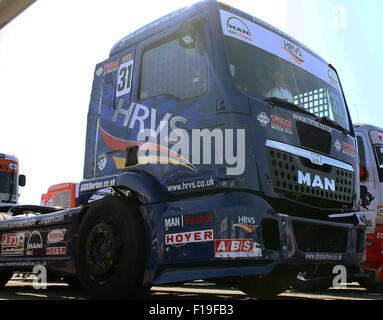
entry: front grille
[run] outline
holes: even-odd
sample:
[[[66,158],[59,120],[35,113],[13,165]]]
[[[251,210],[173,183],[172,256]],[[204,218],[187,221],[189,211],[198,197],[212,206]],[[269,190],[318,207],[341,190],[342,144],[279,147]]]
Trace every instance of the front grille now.
[[[279,194],[291,199],[319,207],[334,208],[344,208],[352,206],[354,187],[354,173],[350,171],[328,165],[316,165],[306,158],[273,148],[268,147],[267,152],[272,184],[275,191]],[[299,183],[299,171],[304,174],[306,179],[303,183]]]
[[[305,252],[332,253],[343,253],[346,251],[347,239],[347,229],[344,228],[310,223],[297,221],[293,221],[293,228],[297,245],[300,251]]]

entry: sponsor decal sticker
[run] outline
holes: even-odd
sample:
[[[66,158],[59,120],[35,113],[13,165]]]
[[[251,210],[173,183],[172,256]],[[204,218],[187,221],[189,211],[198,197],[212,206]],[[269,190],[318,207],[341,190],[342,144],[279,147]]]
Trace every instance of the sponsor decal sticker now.
[[[65,255],[66,253],[66,247],[64,246],[60,247],[50,247],[46,248],[46,255]]]
[[[238,219],[238,223],[253,224],[255,224],[256,220],[256,218],[254,217],[243,216],[239,216]]]
[[[104,66],[104,75],[108,74],[109,73],[117,70],[119,63],[119,62],[120,61],[116,60],[114,61],[113,61],[109,63]]]
[[[204,188],[210,188],[215,186],[216,182],[214,178],[209,178],[211,179],[202,180],[198,180],[186,182],[182,182],[177,184],[168,185],[167,188],[169,192],[182,191],[197,189]]]
[[[96,71],[96,76],[99,77],[101,76],[103,72],[103,68],[100,66]]]
[[[332,128],[316,121],[302,116],[294,113],[292,114],[295,121],[301,122],[312,126],[328,132],[331,133],[332,133]]]
[[[383,216],[383,206],[378,206],[377,209],[377,215],[379,216]]]
[[[227,31],[236,37],[241,38],[246,41],[252,42],[253,41],[251,32],[250,30],[244,21],[238,17],[237,17],[232,16],[227,19],[226,27],[227,25]]]
[[[61,222],[64,221],[64,215],[54,215],[54,214],[50,216],[45,216],[44,218],[39,221],[39,225],[43,225],[56,224]]]
[[[98,154],[97,163],[98,168],[100,171],[104,170],[107,164],[107,154],[103,153],[99,155]]]
[[[66,230],[67,229],[57,229],[50,231],[47,236],[47,244],[55,244],[64,241]]]
[[[304,61],[302,58],[303,57],[301,49],[295,45],[285,40],[283,42],[284,46],[282,46],[282,50],[283,48],[299,65],[305,62]]]
[[[340,139],[337,139],[334,145],[337,151],[339,152],[341,150],[342,146],[339,140]]]
[[[27,244],[27,250],[26,254],[34,256],[43,254],[42,253],[43,245],[42,237],[39,231],[33,231],[30,235]]]
[[[2,247],[1,254],[4,256],[10,255],[14,255],[19,256],[24,254],[24,249],[25,233],[14,233],[10,234],[3,234],[2,237]]]
[[[213,221],[213,216],[212,214],[209,214],[205,215],[194,215],[196,216],[190,215],[186,215],[184,216],[185,220],[185,225],[192,225],[204,223],[212,223]]]
[[[133,55],[132,57],[132,53],[130,53],[126,55],[122,57],[122,58],[121,62],[125,62],[132,59]]]
[[[166,229],[174,227],[183,227],[183,217],[181,216],[176,216],[174,217],[169,217],[164,219],[164,225]]]
[[[262,257],[262,251],[260,247],[259,249],[259,244],[255,243],[252,239],[222,239],[218,240],[215,240],[215,258],[232,258],[255,257]]]
[[[90,182],[81,184],[80,188],[80,192],[88,191],[98,189],[115,186],[116,182],[116,180],[114,177],[113,179],[103,180],[102,181]]]
[[[99,200],[105,197],[105,196],[112,195],[113,191],[114,192],[112,188],[103,188],[98,190],[92,195],[88,201],[88,203],[90,203],[94,201]]]
[[[129,60],[129,61],[122,63],[119,68],[118,75],[116,93],[116,97],[119,97],[123,95],[129,94],[131,90],[132,75],[133,71],[134,60]]]
[[[186,225],[193,225],[211,223],[213,222],[213,214],[200,214],[196,215],[183,215],[171,217],[166,217],[164,220],[164,225],[166,229],[174,227],[183,227]]]
[[[349,144],[345,142],[343,142],[342,145],[342,151],[343,153],[352,157],[355,157],[355,151],[354,147]]]
[[[354,147],[349,144],[345,142],[341,142],[339,141],[341,140],[337,139],[334,145],[337,151],[340,152],[342,149],[343,154],[350,155],[348,156],[355,157],[355,151]]]
[[[257,226],[241,223],[237,223],[232,226],[237,227],[238,227],[243,229],[248,232],[252,232],[259,226],[255,225]]]
[[[165,235],[165,244],[168,245],[173,245],[182,244],[193,243],[206,242],[213,241],[214,237],[213,231],[211,228],[210,230],[206,230],[189,232],[180,233],[168,234]]]
[[[342,259],[342,254],[332,253],[306,253],[305,255],[305,259],[308,260],[319,260],[336,261],[341,261]]]
[[[271,116],[271,128],[288,134],[292,135],[292,121],[288,120],[272,115]]]
[[[296,40],[281,32],[275,28],[253,17],[253,22],[225,10],[220,10],[222,30],[224,35],[234,38],[260,48],[289,62],[294,62],[301,68],[321,79],[340,91],[340,87],[335,72],[328,68],[328,64],[306,47],[301,44],[296,42]]]
[[[265,112],[260,113],[257,117],[257,119],[260,123],[262,127],[263,127],[267,126],[270,122],[270,120]]]

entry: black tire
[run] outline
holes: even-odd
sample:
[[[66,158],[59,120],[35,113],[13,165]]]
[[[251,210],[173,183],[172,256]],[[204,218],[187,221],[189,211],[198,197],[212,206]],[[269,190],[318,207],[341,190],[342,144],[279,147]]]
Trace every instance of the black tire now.
[[[81,224],[76,253],[76,265],[77,275],[83,288],[92,298],[101,299],[128,299],[138,297],[142,291],[142,283],[145,265],[146,243],[145,229],[142,217],[136,204],[132,200],[117,196],[104,198],[93,205],[86,214]]]
[[[332,279],[330,278],[321,278],[317,279],[313,278],[306,278],[305,274],[303,272],[302,274],[298,274],[291,287],[297,291],[304,292],[321,292],[325,291],[332,286]]]
[[[247,276],[243,278],[238,286],[240,290],[247,294],[249,296],[253,298],[262,299],[269,299],[273,298],[289,289],[297,274],[297,272],[292,270],[286,270],[280,271],[276,270],[270,274],[262,276]]]
[[[332,286],[333,277],[332,272],[332,266],[326,265],[310,265],[305,268],[306,269],[299,272],[291,287],[297,291],[304,292],[321,292],[325,291]]]
[[[12,277],[13,275],[13,271],[4,271],[6,272],[1,272],[0,275],[0,288],[4,287]]]

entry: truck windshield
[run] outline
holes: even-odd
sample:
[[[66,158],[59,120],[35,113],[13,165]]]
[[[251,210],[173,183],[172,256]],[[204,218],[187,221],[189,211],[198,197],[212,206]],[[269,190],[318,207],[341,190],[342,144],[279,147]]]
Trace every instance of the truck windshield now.
[[[10,194],[12,190],[13,195],[14,194],[16,193],[16,185],[17,187],[16,180],[17,175],[15,172],[14,176],[12,172],[8,172],[2,171],[0,169],[0,193],[5,194]],[[8,201],[8,199],[2,199],[0,200]]]
[[[231,75],[237,88],[260,99],[273,98],[282,99],[294,104],[320,118],[325,117],[336,122],[346,130],[350,130],[348,116],[336,72],[318,57],[299,47],[289,40],[257,24],[225,11],[221,10],[221,18]]]

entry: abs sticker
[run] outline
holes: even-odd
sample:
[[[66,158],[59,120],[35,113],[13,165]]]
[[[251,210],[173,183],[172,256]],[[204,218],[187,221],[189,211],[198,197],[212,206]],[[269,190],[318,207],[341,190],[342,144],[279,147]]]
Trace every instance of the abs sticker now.
[[[215,258],[234,258],[257,257],[262,257],[262,251],[258,244],[251,239],[222,239],[220,240],[215,240]]]
[[[14,233],[10,234],[3,234],[2,237],[2,246],[1,255],[3,256],[10,255],[14,255],[19,256],[24,254],[24,249],[25,233]]]
[[[134,61],[133,59],[121,64],[119,68],[118,75],[116,93],[116,97],[119,97],[123,95],[129,94],[131,89],[132,76]]]

